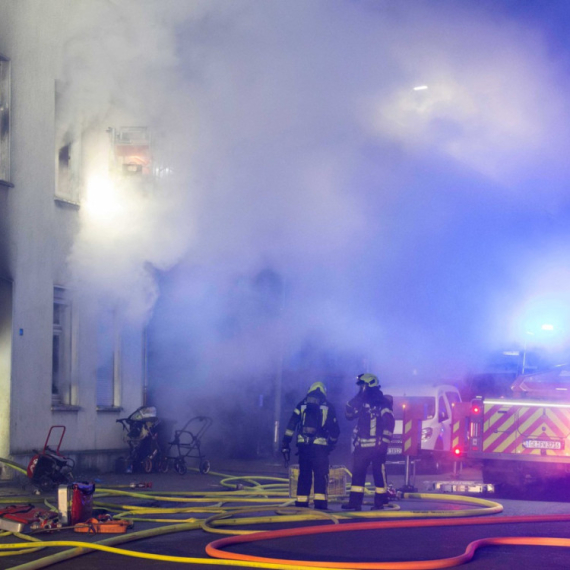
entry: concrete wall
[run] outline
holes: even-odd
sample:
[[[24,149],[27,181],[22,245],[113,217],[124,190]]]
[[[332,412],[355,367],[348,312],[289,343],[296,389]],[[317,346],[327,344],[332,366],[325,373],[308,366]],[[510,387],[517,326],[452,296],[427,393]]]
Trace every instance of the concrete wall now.
[[[40,11],[36,0],[18,0],[18,2],[0,1],[0,54],[11,60],[11,181],[15,187],[0,186],[0,253],[0,276],[11,282],[9,295],[5,286],[0,301],[11,300],[11,309],[5,303],[0,312],[3,335],[8,322],[11,327],[11,348],[0,353],[0,389],[10,395],[9,424],[0,422],[0,449],[25,462],[33,449],[41,448],[51,425],[61,424],[68,427],[62,449],[85,454],[84,464],[106,469],[111,467],[115,455],[102,450],[125,450],[120,427],[114,420],[129,414],[142,403],[143,359],[141,326],[126,327],[121,356],[121,383],[117,400],[126,410],[98,412],[96,408],[96,353],[93,349],[96,331],[96,314],[83,309],[80,292],[73,304],[73,408],[52,410],[51,386],[52,380],[53,286],[66,286],[70,277],[67,258],[78,228],[80,208],[54,199],[56,175],[55,120],[55,77],[60,49],[58,35],[54,33],[57,15],[44,2]],[[11,375],[10,390],[6,390],[6,374]]]

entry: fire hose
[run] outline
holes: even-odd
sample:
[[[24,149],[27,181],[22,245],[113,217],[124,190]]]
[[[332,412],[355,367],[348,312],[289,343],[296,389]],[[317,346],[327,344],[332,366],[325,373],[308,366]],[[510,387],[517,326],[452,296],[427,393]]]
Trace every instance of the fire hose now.
[[[483,546],[499,544],[514,545],[570,546],[568,539],[525,537],[502,537],[478,540],[469,544],[463,554],[448,559],[392,562],[347,563],[283,560],[229,553],[222,549],[232,544],[278,539],[303,535],[375,529],[454,526],[535,522],[569,522],[570,515],[550,515],[527,517],[502,517],[490,519],[474,519],[470,517],[501,512],[501,504],[479,498],[428,494],[405,494],[403,498],[441,500],[457,503],[470,503],[478,508],[444,511],[392,510],[352,513],[327,513],[291,507],[285,487],[287,479],[249,476],[233,477],[217,474],[224,477],[222,484],[230,488],[231,492],[193,493],[132,492],[106,488],[98,489],[96,505],[115,509],[119,519],[170,523],[160,527],[119,536],[97,542],[54,540],[0,544],[0,555],[13,555],[47,547],[71,547],[71,549],[14,567],[10,570],[36,570],[96,550],[144,559],[193,564],[237,566],[253,568],[307,569],[348,568],[382,569],[443,568],[464,563],[472,558],[476,550]],[[178,532],[197,530],[236,535],[214,541],[206,547],[206,554],[215,558],[183,557],[136,552],[116,547],[122,543]],[[220,530],[220,526],[238,526],[318,520],[329,519],[332,525],[295,528],[274,531]],[[112,503],[102,503],[100,499],[119,495],[136,499],[183,503],[188,506],[169,508],[152,508]],[[412,520],[380,520],[339,525],[338,520],[357,517],[386,519],[413,518]],[[202,519],[193,517],[182,520],[156,517],[161,515],[201,515]],[[229,506],[228,503],[255,503],[251,507]],[[275,511],[274,516],[255,516],[265,511]],[[261,485],[259,480],[276,482]],[[18,536],[24,541],[31,537]]]

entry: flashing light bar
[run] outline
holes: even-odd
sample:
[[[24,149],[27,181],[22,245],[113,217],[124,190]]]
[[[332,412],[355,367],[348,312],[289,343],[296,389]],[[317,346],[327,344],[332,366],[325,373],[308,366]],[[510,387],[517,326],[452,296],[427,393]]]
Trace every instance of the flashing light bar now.
[[[512,401],[498,400],[485,400],[484,403],[486,404],[504,406],[502,407],[513,406],[520,406],[522,405],[530,407],[548,407],[566,409],[570,409],[570,404],[561,404],[549,402],[531,402],[523,400]]]
[[[415,91],[427,90],[428,88],[428,86],[426,85],[420,85],[422,86],[417,86],[412,89]]]

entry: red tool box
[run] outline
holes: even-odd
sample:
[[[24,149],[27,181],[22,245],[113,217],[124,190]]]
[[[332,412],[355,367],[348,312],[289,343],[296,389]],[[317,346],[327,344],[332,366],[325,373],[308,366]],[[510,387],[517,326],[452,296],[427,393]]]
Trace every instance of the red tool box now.
[[[93,502],[93,496],[95,489],[95,484],[86,482],[76,482],[66,485],[60,485],[58,488],[58,508],[62,524],[71,526],[81,522],[85,522],[92,516]]]
[[[27,532],[31,530],[46,528],[50,528],[56,521],[58,514],[48,510],[36,507],[31,504],[25,504],[23,505],[12,505],[6,508],[0,509],[0,529],[12,532]]]

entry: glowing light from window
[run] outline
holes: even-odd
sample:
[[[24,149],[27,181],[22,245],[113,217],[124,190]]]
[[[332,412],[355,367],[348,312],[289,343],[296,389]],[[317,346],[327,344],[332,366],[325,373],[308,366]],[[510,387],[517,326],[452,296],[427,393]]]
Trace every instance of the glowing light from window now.
[[[120,201],[112,182],[108,177],[100,176],[94,176],[89,181],[87,187],[87,194],[85,202],[85,207],[89,214],[97,218],[106,219],[112,218],[120,214],[122,209]]]
[[[418,91],[427,90],[428,88],[428,86],[426,85],[420,85],[422,86],[417,86],[413,88],[414,91]]]

